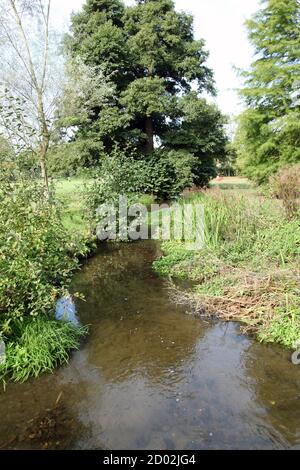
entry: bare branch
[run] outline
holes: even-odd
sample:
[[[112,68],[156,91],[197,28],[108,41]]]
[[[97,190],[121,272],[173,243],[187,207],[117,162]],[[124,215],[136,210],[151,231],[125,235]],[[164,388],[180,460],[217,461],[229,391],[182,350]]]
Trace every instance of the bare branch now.
[[[48,0],[47,11],[46,15],[45,13],[41,2],[41,0],[39,0],[40,5],[42,13],[45,23],[45,45],[44,56],[43,71],[42,76],[41,87],[42,91],[44,91],[45,79],[46,75],[48,58],[49,46],[49,22],[50,16],[51,0]]]
[[[36,88],[37,92],[39,87],[32,58],[31,52],[27,38],[25,31],[23,27],[22,21],[16,6],[15,0],[9,0],[10,3],[13,10],[20,33],[22,37],[23,41],[27,54],[28,64],[31,76],[33,83]]]

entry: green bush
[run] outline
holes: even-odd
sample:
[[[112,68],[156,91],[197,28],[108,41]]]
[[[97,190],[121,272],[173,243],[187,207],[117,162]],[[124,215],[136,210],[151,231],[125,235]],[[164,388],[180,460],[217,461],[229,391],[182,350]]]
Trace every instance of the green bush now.
[[[101,166],[93,176],[92,182],[89,182],[84,189],[83,195],[87,211],[86,215],[93,224],[95,222],[96,210],[103,204],[112,204],[117,206],[119,201],[119,196],[132,194],[139,191],[141,185],[140,180],[142,173],[142,162],[136,162],[131,156],[127,156],[117,148],[109,155],[104,155],[102,159]]]
[[[77,254],[86,252],[87,248],[83,242],[71,237],[62,224],[59,207],[54,200],[45,198],[43,186],[39,183],[20,178],[16,181],[11,181],[3,177],[0,188],[0,328],[6,335],[10,330],[10,322],[15,319],[30,316],[35,316],[53,310],[55,300],[63,291],[70,281],[70,273],[79,266]]]
[[[92,227],[95,228],[95,223],[99,222],[96,212],[99,207],[103,204],[110,204],[118,208],[119,196],[127,196],[130,202],[136,202],[136,194],[151,194],[157,199],[163,200],[176,198],[186,187],[192,185],[193,178],[191,169],[195,159],[188,153],[184,151],[169,151],[157,150],[143,159],[138,159],[115,147],[111,154],[103,156],[101,166],[94,177],[92,182],[87,185],[84,192],[84,197],[86,209],[86,215],[89,220]]]
[[[193,182],[193,176],[192,167],[196,164],[196,160],[194,156],[185,150],[170,150],[170,151],[158,149],[151,154],[145,157],[143,164],[143,173],[141,182],[142,184],[140,190],[144,192],[153,194],[160,200],[165,200],[174,199],[180,195],[185,188],[192,186]]]

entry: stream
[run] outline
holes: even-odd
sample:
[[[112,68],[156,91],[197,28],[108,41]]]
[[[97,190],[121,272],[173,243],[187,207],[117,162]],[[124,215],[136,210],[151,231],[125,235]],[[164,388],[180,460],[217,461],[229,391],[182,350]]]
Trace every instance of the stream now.
[[[192,449],[274,449],[289,448],[300,449],[300,367],[291,363],[291,352],[274,345],[263,345],[239,332],[239,324],[196,318],[171,301],[166,280],[158,277],[152,270],[152,261],[159,256],[159,245],[152,241],[102,246],[74,277],[73,290],[85,294],[85,301],[77,300],[78,315],[82,323],[90,325],[90,332],[81,349],[73,354],[69,364],[58,369],[52,374],[22,384],[8,383],[5,390],[0,390],[0,448],[13,449]]]

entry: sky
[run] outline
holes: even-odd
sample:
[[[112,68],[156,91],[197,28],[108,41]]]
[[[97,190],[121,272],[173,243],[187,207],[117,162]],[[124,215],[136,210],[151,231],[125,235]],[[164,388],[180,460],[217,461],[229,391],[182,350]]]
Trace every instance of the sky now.
[[[244,24],[245,20],[259,9],[259,0],[175,0],[176,9],[186,11],[194,15],[194,31],[196,40],[202,38],[206,41],[206,47],[210,54],[208,64],[214,72],[218,94],[215,100],[222,111],[231,116],[237,115],[243,108],[236,90],[240,87],[242,82],[233,68],[248,69],[253,59],[253,52],[247,37],[247,32]],[[85,0],[52,0],[52,18],[64,28],[68,27],[71,12],[80,10]],[[133,4],[135,0],[125,0],[125,4],[129,5]]]

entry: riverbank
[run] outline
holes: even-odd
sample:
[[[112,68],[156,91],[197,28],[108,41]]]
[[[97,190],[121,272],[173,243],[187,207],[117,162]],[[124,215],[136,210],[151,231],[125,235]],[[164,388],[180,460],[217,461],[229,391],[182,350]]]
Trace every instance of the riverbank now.
[[[9,383],[5,393],[0,390],[0,449],[191,449],[287,449],[300,448],[300,412],[299,403],[300,369],[290,362],[291,353],[278,346],[261,344],[248,336],[240,334],[238,324],[209,320],[185,314],[186,307],[175,305],[169,297],[167,280],[156,275],[152,269],[152,262],[160,255],[159,242],[149,240],[133,243],[118,243],[103,244],[75,275],[72,284],[72,290],[84,293],[85,301],[77,301],[77,313],[82,322],[91,325],[88,339],[72,357],[68,365],[58,368],[51,374],[43,374],[40,378],[22,383]]]
[[[163,242],[162,247],[165,256],[154,262],[154,268],[159,274],[170,277],[170,290],[172,298],[178,303],[188,305],[192,312],[201,315],[212,315],[226,321],[241,321],[243,332],[255,334],[259,341],[272,342],[291,348],[300,337],[300,293],[299,282],[300,276],[299,265],[300,231],[299,218],[287,220],[279,202],[262,196],[252,190],[248,191],[223,191],[217,187],[206,192],[187,195],[180,203],[203,203],[205,208],[205,248],[199,251],[188,251],[183,242]],[[193,287],[183,290],[176,287],[176,278],[190,281]]]
[[[45,372],[51,372],[59,365],[68,361],[70,351],[80,347],[81,339],[87,334],[87,328],[57,320],[55,313],[57,300],[68,295],[68,291],[74,272],[79,269],[81,259],[87,256],[91,249],[91,237],[78,230],[68,230],[63,222],[65,215],[64,206],[54,193],[50,198],[45,198],[44,188],[41,182],[20,176],[16,185],[13,179],[1,173],[0,202],[0,371],[0,380],[4,383],[9,380],[24,381],[31,377],[36,377]]]
[[[205,206],[206,247],[199,251],[188,251],[184,244],[172,241],[161,244],[165,255],[153,263],[157,272],[172,279],[181,278],[193,283],[193,288],[184,291],[177,288],[172,281],[170,289],[173,300],[180,304],[189,305],[194,313],[217,316],[222,319],[240,321],[244,332],[255,333],[260,341],[275,342],[291,348],[299,338],[300,322],[299,287],[299,268],[297,264],[300,242],[300,232],[299,219],[287,220],[278,201],[259,196],[255,189],[245,181],[241,181],[232,189],[237,180],[232,179],[227,187],[225,181],[215,181],[208,192],[188,192],[181,200],[181,204],[202,202]],[[79,269],[81,259],[91,255],[93,250],[88,221],[85,217],[84,202],[84,189],[89,180],[61,180],[54,183],[57,204],[42,203],[41,188],[37,188],[19,187],[17,210],[14,200],[10,201],[12,209],[3,209],[1,216],[3,220],[3,241],[1,260],[1,272],[5,273],[1,288],[3,311],[0,334],[6,345],[6,362],[0,366],[0,376],[5,379],[10,377],[19,382],[52,370],[58,365],[68,361],[70,350],[79,348],[80,340],[88,330],[54,320],[55,301],[60,297],[66,295],[74,272]],[[21,233],[17,238],[6,237],[5,226],[10,231],[12,223],[16,225],[16,233]],[[27,212],[28,201],[34,193],[37,204],[31,215]],[[153,197],[136,195],[136,200],[147,205],[154,202]],[[11,297],[15,300],[6,304],[8,291],[17,293]]]
[[[69,288],[75,272],[79,270],[84,260],[93,254],[97,245],[96,240],[92,233],[86,212],[84,199],[90,180],[84,179],[56,180],[51,183],[51,199],[45,199],[43,185],[38,181],[29,181],[22,178],[17,186],[5,181],[1,187],[0,194],[1,209],[0,214],[1,229],[0,234],[0,274],[0,380],[4,383],[9,380],[24,381],[31,377],[37,377],[44,373],[53,372],[56,367],[68,361],[72,350],[79,349],[82,340],[88,332],[88,327],[57,320],[55,313],[57,299],[69,297]],[[135,200],[148,204],[153,201],[152,197],[137,195]],[[63,318],[68,318],[67,310]]]

